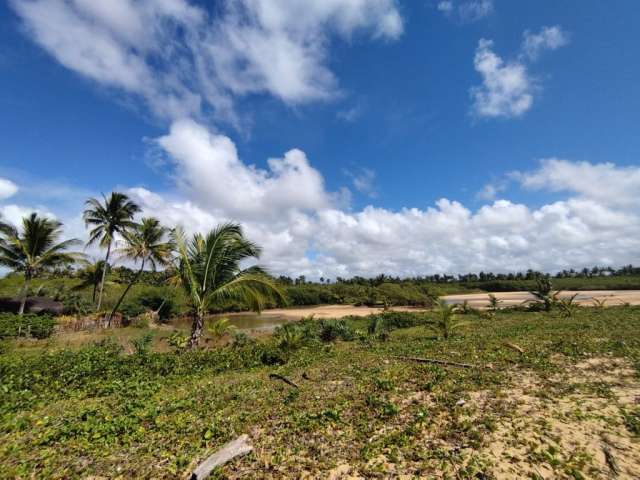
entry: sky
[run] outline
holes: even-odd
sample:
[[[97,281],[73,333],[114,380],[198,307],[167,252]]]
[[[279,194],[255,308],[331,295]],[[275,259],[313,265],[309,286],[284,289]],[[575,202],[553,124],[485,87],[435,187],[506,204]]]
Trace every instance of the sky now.
[[[87,239],[81,216],[85,199],[115,190],[125,192],[141,205],[144,216],[155,216],[168,226],[181,225],[189,232],[204,231],[223,221],[241,222],[247,236],[264,247],[260,263],[276,274],[328,278],[384,274],[405,276],[486,271],[556,270],[586,266],[640,263],[640,33],[637,27],[640,3],[633,0],[579,2],[483,0],[109,0],[10,0],[0,3],[0,214],[15,225],[31,210],[62,220],[66,235]]]

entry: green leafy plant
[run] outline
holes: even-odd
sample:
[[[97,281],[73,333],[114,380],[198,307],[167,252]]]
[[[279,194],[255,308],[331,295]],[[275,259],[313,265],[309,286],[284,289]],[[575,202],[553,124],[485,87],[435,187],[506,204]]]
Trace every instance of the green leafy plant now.
[[[456,316],[456,306],[446,304],[442,299],[439,303],[435,312],[436,316],[427,320],[426,325],[437,332],[441,336],[445,339],[450,338],[454,331],[470,323],[467,321],[457,321]]]
[[[239,300],[259,312],[267,300],[275,298],[284,301],[283,293],[273,280],[267,276],[263,270],[257,267],[242,270],[239,262],[260,255],[261,249],[255,244],[244,238],[241,227],[237,224],[225,223],[212,230],[206,235],[196,234],[188,241],[180,229],[174,230],[174,238],[178,253],[176,269],[178,281],[185,291],[191,304],[193,319],[188,347],[193,348],[197,346],[203,332],[204,318],[209,308],[215,304],[231,300]]]
[[[132,344],[134,348],[136,355],[143,356],[147,355],[149,353],[153,339],[153,333],[149,332],[141,336],[132,340]]]
[[[207,326],[207,333],[212,337],[216,339],[222,338],[224,336],[229,334],[237,328],[230,323],[229,317],[222,317],[210,322]]]
[[[553,286],[550,277],[547,275],[539,275],[535,278],[536,284],[535,289],[528,291],[536,298],[535,302],[543,307],[544,311],[549,312],[558,302],[558,297],[561,292],[559,291],[553,291]]]
[[[575,299],[578,295],[577,293],[570,297],[566,298],[559,299],[556,303],[559,309],[562,316],[567,317],[572,317],[577,309],[581,307],[575,301]]]
[[[500,308],[500,304],[502,303],[502,300],[499,300],[494,294],[490,293],[488,295],[489,302],[488,307],[490,311],[495,312]]]

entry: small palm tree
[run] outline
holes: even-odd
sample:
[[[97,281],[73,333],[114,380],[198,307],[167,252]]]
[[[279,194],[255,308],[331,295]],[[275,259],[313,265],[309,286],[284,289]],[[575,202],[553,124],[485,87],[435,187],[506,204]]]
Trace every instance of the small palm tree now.
[[[196,234],[188,241],[180,229],[173,231],[178,254],[176,269],[178,280],[186,292],[191,304],[193,318],[191,334],[187,348],[196,348],[202,334],[205,316],[211,306],[231,300],[240,301],[259,313],[267,300],[275,298],[283,300],[283,293],[273,280],[266,275],[262,269],[257,267],[241,270],[240,263],[244,260],[259,256],[261,249],[255,244],[244,238],[241,227],[232,223],[225,223],[212,230],[206,235]]]
[[[134,226],[133,217],[140,210],[139,206],[129,199],[127,195],[117,192],[112,192],[108,198],[103,195],[103,202],[95,198],[91,198],[86,201],[86,208],[83,215],[86,227],[91,227],[88,245],[98,242],[101,248],[106,248],[105,263],[107,268],[103,268],[96,311],[101,308],[104,286],[112,244],[116,234],[124,235],[126,231]]]
[[[83,257],[81,253],[67,252],[68,248],[81,243],[78,239],[71,239],[58,242],[62,232],[62,223],[55,220],[39,216],[36,212],[22,219],[22,231],[4,222],[0,227],[0,233],[2,237],[0,244],[0,264],[13,270],[24,274],[24,282],[20,294],[20,299],[19,315],[24,313],[30,281],[43,271],[74,263]]]
[[[132,286],[138,281],[147,263],[155,270],[159,266],[165,266],[170,264],[173,248],[173,243],[165,240],[169,232],[167,228],[162,226],[158,220],[154,218],[143,218],[140,223],[123,233],[125,244],[119,251],[123,256],[136,262],[140,261],[140,267],[137,273],[124,290],[114,307],[108,319],[109,324],[112,317],[120,306],[122,302]]]
[[[432,328],[442,335],[444,339],[448,339],[455,330],[470,323],[466,321],[457,322],[456,317],[457,305],[449,305],[441,300],[438,303],[438,307],[436,311],[436,318],[426,322],[426,325]]]
[[[550,277],[547,275],[537,275],[536,279],[536,288],[529,292],[536,298],[536,302],[543,305],[543,307],[546,312],[550,312],[554,305],[558,304],[558,297],[561,291],[553,291],[553,286]]]

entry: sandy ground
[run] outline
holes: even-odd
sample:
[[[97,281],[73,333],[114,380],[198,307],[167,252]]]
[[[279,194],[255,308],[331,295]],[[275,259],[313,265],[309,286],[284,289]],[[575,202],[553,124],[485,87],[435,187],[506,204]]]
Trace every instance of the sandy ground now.
[[[295,308],[271,309],[263,311],[261,315],[272,315],[288,319],[295,320],[312,315],[317,319],[328,318],[339,318],[347,316],[366,316],[371,314],[380,313],[384,309],[372,307],[347,305],[321,305],[317,306]],[[419,309],[408,307],[395,307],[390,310],[397,311],[419,311]]]
[[[321,305],[319,306],[265,310],[261,315],[283,317],[292,320],[296,320],[306,316],[314,315],[315,319],[330,318],[340,318],[346,316],[365,316],[375,313],[380,313],[382,309],[373,307],[345,305]],[[577,294],[575,301],[583,305],[592,305],[592,299],[606,300],[606,306],[613,306],[628,303],[634,305],[640,305],[640,290],[603,290],[599,291],[563,291],[560,295],[561,299]],[[442,298],[449,303],[462,303],[467,300],[469,305],[476,308],[487,306],[489,299],[488,294],[480,293],[476,294],[449,295]],[[523,291],[519,292],[512,292],[494,293],[501,302],[501,307],[518,305],[534,298],[530,293]],[[419,311],[419,309],[407,307],[394,307],[393,311]]]
[[[602,290],[598,291],[562,291],[559,296],[562,298],[567,298],[577,294],[575,301],[582,305],[592,305],[593,299],[606,300],[605,306],[613,306],[628,303],[634,305],[640,305],[640,291],[636,290]],[[464,294],[460,295],[450,295],[442,297],[449,303],[462,303],[466,300],[472,307],[482,307],[488,305],[489,294]],[[513,306],[534,299],[533,295],[527,292],[502,292],[504,293],[493,293],[501,302],[501,306]]]

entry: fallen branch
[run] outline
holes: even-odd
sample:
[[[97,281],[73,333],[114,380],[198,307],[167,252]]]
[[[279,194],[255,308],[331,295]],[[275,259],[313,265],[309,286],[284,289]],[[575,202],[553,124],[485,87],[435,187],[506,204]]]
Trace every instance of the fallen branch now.
[[[516,351],[522,355],[524,355],[525,352],[524,349],[517,345],[513,343],[507,342],[505,342],[504,345],[513,350]]]
[[[248,436],[245,434],[226,444],[203,462],[195,469],[189,478],[192,480],[199,480],[207,478],[215,468],[220,466],[238,456],[244,455],[252,451],[253,447],[247,443]]]
[[[612,474],[612,476],[617,477],[620,472],[619,467],[609,447],[606,443],[603,443],[602,448],[605,458],[607,464]]]
[[[464,368],[477,368],[477,366],[470,364],[461,363],[441,360],[425,358],[414,357],[404,356],[393,356],[393,358],[404,360],[413,361],[421,363],[428,363],[448,366],[452,366]]]
[[[269,376],[271,378],[280,380],[289,385],[297,389],[299,388],[297,384],[296,384],[287,378],[281,375],[274,373],[270,373]]]

